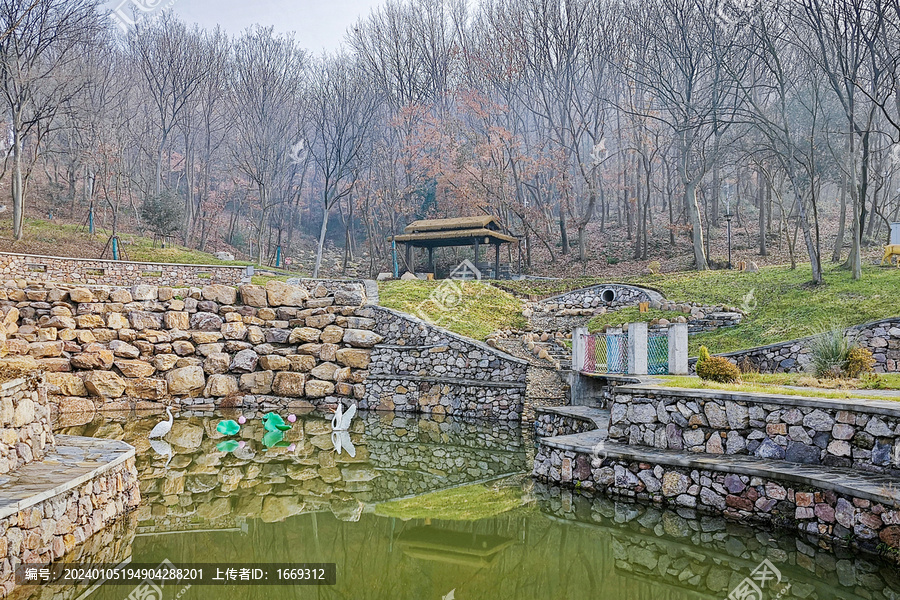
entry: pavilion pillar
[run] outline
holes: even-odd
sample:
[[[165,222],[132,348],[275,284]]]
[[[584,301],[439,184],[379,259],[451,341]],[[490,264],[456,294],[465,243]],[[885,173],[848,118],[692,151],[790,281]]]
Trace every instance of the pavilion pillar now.
[[[412,245],[407,242],[405,253],[406,266],[408,271],[414,274],[414,268],[412,262]]]
[[[495,257],[494,280],[500,280],[499,270],[500,264],[500,244],[496,242],[495,247]]]
[[[429,245],[428,250],[428,259],[429,271],[434,274],[435,273],[434,258],[434,247]]]
[[[478,268],[479,257],[479,240],[477,237],[474,241],[474,264],[477,270],[479,267]]]

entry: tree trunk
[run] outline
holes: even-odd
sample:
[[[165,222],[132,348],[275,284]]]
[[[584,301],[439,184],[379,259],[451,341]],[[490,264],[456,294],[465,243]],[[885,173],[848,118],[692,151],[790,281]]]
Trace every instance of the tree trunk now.
[[[318,244],[315,264],[312,277],[314,278],[318,278],[320,269],[326,234],[329,214],[329,206],[326,199],[321,229]]]
[[[22,169],[22,155],[23,151],[21,138],[14,128],[13,155],[13,169],[11,187],[13,210],[13,231],[15,240],[21,240],[24,235],[24,200],[25,184]]]
[[[767,235],[766,202],[765,185],[768,185],[763,175],[761,170],[757,170],[757,195],[759,211],[759,217],[758,221],[759,231],[759,256],[768,256],[767,245]]]

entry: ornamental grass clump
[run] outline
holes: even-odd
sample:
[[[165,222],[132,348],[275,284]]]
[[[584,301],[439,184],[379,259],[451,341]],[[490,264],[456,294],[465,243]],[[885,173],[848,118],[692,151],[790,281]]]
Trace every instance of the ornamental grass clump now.
[[[814,374],[820,378],[842,378],[848,370],[848,361],[850,349],[850,344],[841,329],[831,329],[813,337],[810,345],[811,363]]]
[[[725,358],[716,356],[711,356],[708,350],[705,346],[701,346],[696,367],[697,374],[701,379],[721,383],[734,383],[740,380],[740,373],[737,367]]]

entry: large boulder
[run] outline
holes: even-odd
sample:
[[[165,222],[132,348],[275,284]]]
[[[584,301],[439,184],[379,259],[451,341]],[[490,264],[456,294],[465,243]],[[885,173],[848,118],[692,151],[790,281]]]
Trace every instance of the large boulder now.
[[[168,329],[187,330],[190,326],[190,317],[189,313],[181,311],[170,311],[165,313],[164,320],[165,327]]]
[[[269,394],[272,390],[272,385],[274,378],[274,372],[270,371],[258,371],[241,375],[240,380],[240,389],[252,394]]]
[[[383,336],[371,331],[359,329],[347,329],[344,333],[343,342],[355,347],[370,348],[381,342],[383,340]]]
[[[197,312],[190,317],[190,327],[195,330],[207,332],[220,332],[223,322],[222,318],[213,313],[207,312]]]
[[[114,364],[121,372],[124,377],[131,378],[143,378],[150,377],[156,370],[154,366],[148,362],[140,360],[117,360]]]
[[[88,392],[82,378],[77,375],[70,373],[55,373],[51,372],[46,374],[46,379],[50,393],[65,396],[86,396]]]
[[[118,357],[129,359],[137,359],[140,355],[140,351],[136,346],[120,340],[114,340],[109,343],[109,349]]]
[[[335,377],[335,373],[338,369],[338,366],[329,362],[325,362],[318,365],[310,371],[310,375],[315,378],[328,381],[334,381]]]
[[[90,394],[106,398],[117,398],[122,396],[126,388],[126,384],[118,375],[111,371],[95,370],[85,374],[83,379],[85,387]]]
[[[221,397],[235,394],[239,391],[237,379],[233,376],[225,374],[212,374],[208,379],[204,392],[204,396],[209,397]]]
[[[94,302],[93,294],[89,289],[83,288],[75,288],[69,291],[69,297],[73,302],[78,303],[90,303]]]
[[[275,395],[289,397],[300,397],[304,396],[307,377],[304,373],[292,372],[278,372],[275,376],[272,390]]]
[[[279,306],[302,307],[309,296],[308,292],[304,288],[277,281],[270,281],[265,286],[269,305],[274,306]]]
[[[98,370],[107,370],[111,368],[115,357],[111,351],[102,347],[97,344],[89,344],[85,346],[86,351],[72,356],[70,360],[72,366],[79,369]]]
[[[64,347],[64,343],[61,341],[48,341],[46,342],[33,342],[29,344],[28,352],[32,357],[36,358],[61,357]]]
[[[203,369],[200,366],[194,365],[174,369],[166,374],[166,379],[169,393],[175,395],[189,395],[198,392],[204,388],[206,383]]]
[[[203,299],[216,302],[220,304],[229,305],[235,305],[237,298],[237,289],[233,287],[219,284],[214,284],[202,287],[202,295]]]
[[[321,398],[333,394],[335,387],[334,383],[326,381],[314,380],[308,380],[305,386],[305,392],[307,397],[314,398]]]
[[[271,354],[262,356],[259,359],[259,365],[263,370],[282,371],[289,370],[291,364],[288,358],[280,355]]]
[[[240,293],[243,304],[254,307],[267,307],[268,305],[267,289],[262,286],[256,285],[244,285],[240,287]]]
[[[208,355],[204,361],[203,366],[205,372],[209,374],[222,374],[228,372],[231,361],[231,358],[229,354],[222,352],[213,352]]]
[[[162,329],[163,325],[163,318],[162,314],[145,311],[133,311],[128,314],[128,318],[132,329],[138,330],[153,329],[153,330]]]
[[[247,328],[245,324],[239,321],[229,322],[222,324],[221,331],[225,339],[238,340],[243,340],[247,335]]]
[[[162,379],[143,378],[139,379],[126,379],[126,396],[137,399],[156,400],[164,398],[168,395],[168,389],[167,382]]]
[[[144,284],[132,286],[131,293],[134,301],[140,301],[157,300],[158,296],[158,286],[145,285]]]
[[[313,343],[319,341],[321,334],[321,330],[311,327],[299,327],[292,330],[287,343],[293,344],[302,343]]]
[[[363,369],[368,368],[371,358],[371,351],[366,349],[350,348],[341,348],[336,353],[336,359],[338,363],[347,367]]]
[[[236,353],[230,365],[230,370],[240,372],[251,372],[255,369],[259,359],[258,354],[254,351],[247,348]]]

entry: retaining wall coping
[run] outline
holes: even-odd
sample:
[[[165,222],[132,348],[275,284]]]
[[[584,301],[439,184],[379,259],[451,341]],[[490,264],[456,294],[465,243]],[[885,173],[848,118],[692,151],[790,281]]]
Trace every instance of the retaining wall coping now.
[[[123,441],[64,435],[56,435],[57,446],[56,451],[47,455],[43,461],[30,463],[4,477],[0,486],[0,521],[22,510],[63,494],[78,487],[111,470],[135,456],[135,448]]]
[[[897,479],[883,475],[864,473],[853,469],[764,460],[759,458],[736,455],[692,454],[648,448],[636,449],[630,446],[604,442],[602,451],[606,458],[618,459],[701,470],[712,471],[793,482],[889,505],[900,503],[900,489],[895,488]],[[591,455],[600,440],[597,430],[589,432],[541,439],[540,445],[561,450]]]
[[[900,419],[900,401],[877,400],[857,398],[845,399],[813,398],[809,397],[779,394],[770,394],[764,395],[754,392],[744,392],[716,390],[637,385],[618,386],[615,391],[622,390],[659,394],[696,399],[724,400],[754,404],[768,404],[788,406],[800,406],[813,408],[860,412],[884,415]]]
[[[371,305],[364,308],[387,312],[392,315],[406,320],[416,324],[420,324],[433,329],[448,337],[456,340],[476,347],[490,354],[495,355],[504,360],[522,365],[529,365],[529,361],[515,357],[500,350],[492,347],[483,342],[457,334],[442,327],[425,321],[413,315],[382,306]],[[390,345],[383,344],[379,344],[375,347],[381,347],[390,348]],[[405,346],[402,348],[413,348],[415,347]]]

